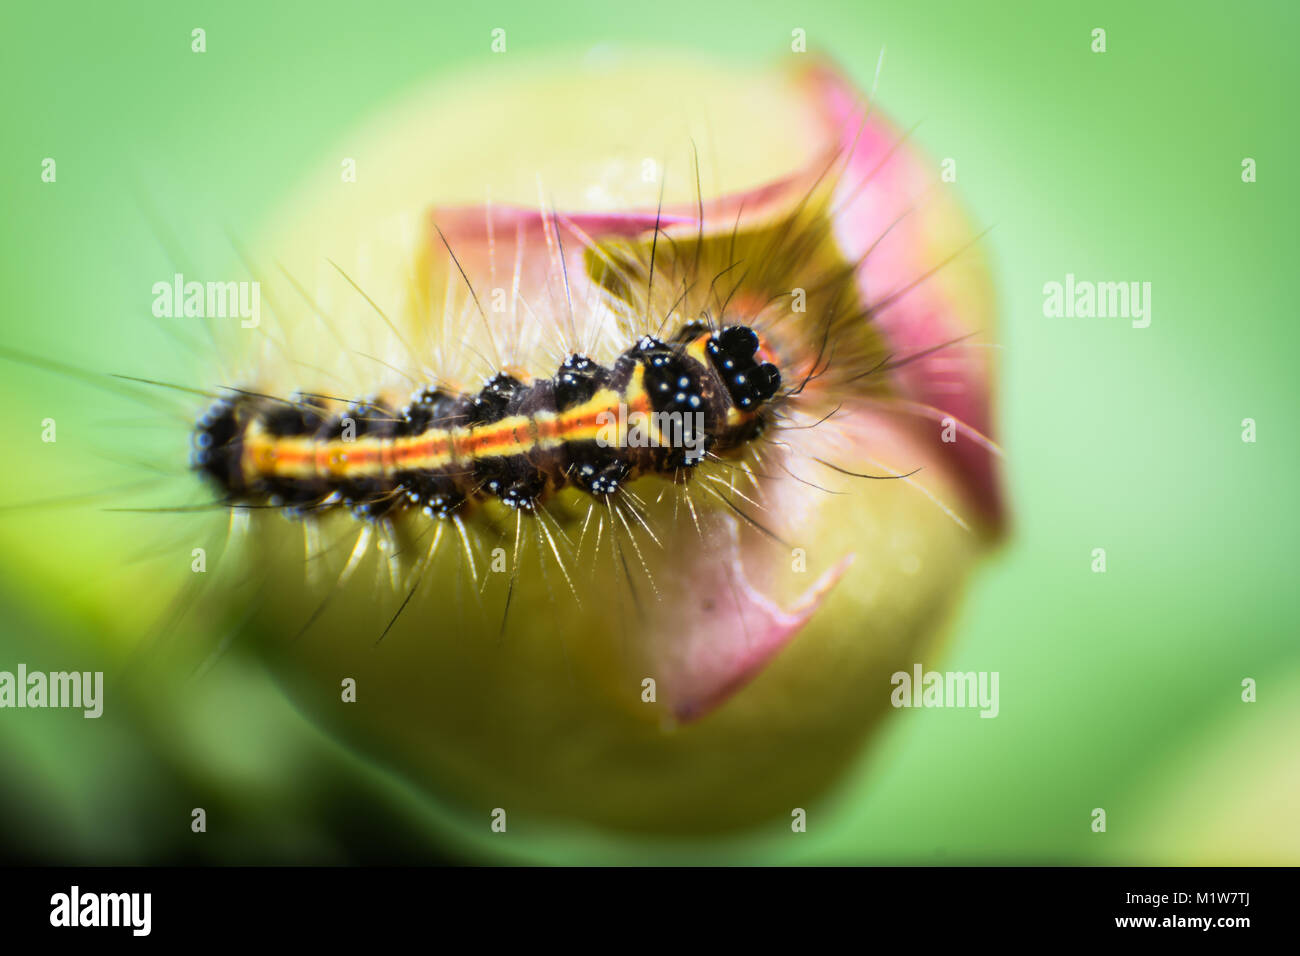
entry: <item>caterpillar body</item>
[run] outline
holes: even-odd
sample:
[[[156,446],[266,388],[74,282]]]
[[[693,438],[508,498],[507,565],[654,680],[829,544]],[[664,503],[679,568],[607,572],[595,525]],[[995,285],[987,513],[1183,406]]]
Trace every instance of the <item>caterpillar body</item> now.
[[[377,400],[354,404],[332,416],[321,398],[303,395],[290,402],[244,392],[218,401],[202,413],[194,434],[193,466],[213,480],[229,504],[263,504],[301,511],[346,506],[356,517],[381,518],[394,509],[417,508],[430,517],[447,518],[476,499],[492,495],[509,507],[530,511],[547,495],[570,484],[597,497],[616,493],[624,483],[649,472],[685,480],[706,453],[728,454],[761,433],[763,405],[777,396],[782,377],[766,346],[752,329],[738,324],[709,332],[704,321],[688,322],[670,342],[645,335],[607,368],[580,353],[568,356],[552,378],[527,383],[504,371],[493,376],[476,395],[456,394],[434,387],[422,388],[399,410]]]

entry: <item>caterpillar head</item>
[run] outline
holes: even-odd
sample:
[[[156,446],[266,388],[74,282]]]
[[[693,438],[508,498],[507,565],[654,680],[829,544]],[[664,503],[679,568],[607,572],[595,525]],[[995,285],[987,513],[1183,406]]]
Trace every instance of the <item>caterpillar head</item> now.
[[[722,379],[735,406],[742,411],[752,411],[775,397],[781,385],[781,375],[775,364],[765,360],[767,351],[760,337],[753,329],[743,325],[731,325],[712,333],[706,342],[705,349],[711,363]]]
[[[677,341],[686,343],[691,354],[714,369],[734,406],[739,412],[752,413],[776,397],[781,387],[782,377],[773,354],[764,338],[750,326],[733,324],[714,329],[702,320],[695,320],[683,326],[677,337]]]

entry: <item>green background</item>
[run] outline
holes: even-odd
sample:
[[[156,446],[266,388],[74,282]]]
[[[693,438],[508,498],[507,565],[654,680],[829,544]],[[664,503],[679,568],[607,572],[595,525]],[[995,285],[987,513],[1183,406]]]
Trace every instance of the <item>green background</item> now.
[[[794,27],[869,88],[880,48],[887,50],[878,99],[932,156],[956,158],[959,189],[987,238],[1001,305],[1000,427],[1014,518],[1010,541],[981,567],[958,621],[945,667],[1001,672],[1001,717],[988,722],[967,711],[910,711],[888,722],[835,804],[797,840],[784,828],[721,844],[643,847],[587,834],[524,834],[506,847],[450,828],[440,811],[306,724],[255,669],[232,662],[194,690],[185,717],[143,701],[130,716],[92,722],[54,710],[20,722],[0,712],[0,846],[14,859],[73,861],[447,859],[1014,862],[1297,862],[1300,829],[1290,797],[1297,789],[1296,497],[1295,278],[1297,11],[1291,4],[871,3],[552,3],[437,6],[417,3],[7,4],[3,16],[0,284],[4,290],[2,343],[83,367],[145,374],[171,347],[146,321],[149,284],[172,271],[165,244],[197,261],[255,227],[348,130],[432,75],[487,57],[489,29],[506,27],[512,52],[583,51],[596,44],[664,47],[756,63],[787,57]],[[87,667],[108,626],[103,591],[115,589],[125,614],[141,581],[129,568],[95,568],[74,509],[0,512],[0,666]],[[17,365],[0,378],[8,426],[4,492],[8,505],[111,486],[107,471],[87,473],[70,438],[113,422],[113,398]],[[1151,282],[1153,321],[1044,318],[1042,286],[1071,272],[1081,279]],[[223,822],[201,842],[157,822],[177,805],[202,805]],[[94,532],[148,547],[129,523],[102,519]],[[61,444],[42,447],[36,422],[58,418]],[[42,157],[58,158],[58,184],[40,183]],[[191,27],[207,29],[208,53],[190,54]],[[85,561],[85,588],[53,587]],[[1107,808],[1108,833],[1089,831],[1092,808]],[[1241,182],[1242,157],[1258,160],[1258,182]],[[1107,53],[1090,52],[1092,28],[1107,29]],[[1258,680],[1259,702],[1240,702],[1245,677]],[[161,245],[159,222],[192,224]],[[1108,572],[1091,573],[1092,550],[1106,548]],[[1258,442],[1240,440],[1245,417],[1258,422]]]

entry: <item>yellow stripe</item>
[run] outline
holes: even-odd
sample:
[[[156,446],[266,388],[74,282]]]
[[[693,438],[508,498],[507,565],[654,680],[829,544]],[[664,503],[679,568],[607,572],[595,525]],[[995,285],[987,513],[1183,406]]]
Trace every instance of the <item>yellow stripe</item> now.
[[[250,423],[245,433],[242,466],[246,481],[260,477],[331,480],[381,476],[396,470],[434,470],[469,465],[481,458],[514,456],[532,451],[556,449],[568,442],[594,441],[607,436],[609,425],[595,420],[600,412],[615,413],[620,401],[633,408],[648,401],[643,386],[643,368],[638,364],[625,394],[602,388],[586,402],[559,414],[542,411],[532,416],[516,416],[473,428],[433,429],[419,435],[394,439],[360,438],[350,442],[339,439],[323,442],[307,437],[276,438],[267,433],[258,420]],[[516,429],[526,429],[529,439],[508,441],[474,453],[458,455],[455,450]],[[406,450],[437,441],[445,444],[447,450],[433,454],[413,455]],[[626,444],[626,421],[619,420],[617,442]],[[652,416],[649,427],[657,435]]]

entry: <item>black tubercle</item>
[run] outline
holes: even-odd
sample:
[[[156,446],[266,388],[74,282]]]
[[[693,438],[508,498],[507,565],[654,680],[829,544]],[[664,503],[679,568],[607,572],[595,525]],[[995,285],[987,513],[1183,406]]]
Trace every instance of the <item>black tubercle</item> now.
[[[615,494],[632,471],[630,465],[608,450],[596,447],[577,454],[570,468],[570,478],[577,487],[591,494],[600,496]]]
[[[398,413],[397,436],[409,436],[418,435],[432,428],[444,429],[463,425],[467,420],[470,404],[464,396],[434,387],[425,387],[416,391],[405,408]]]
[[[736,407],[744,411],[750,411],[773,398],[780,389],[781,381],[779,370],[770,363],[757,363],[754,358],[760,344],[757,334],[747,326],[729,326],[714,333],[707,342],[706,351]]]
[[[348,441],[363,437],[387,438],[395,435],[398,430],[399,420],[396,413],[380,404],[377,400],[371,399],[348,404],[342,413],[322,422],[316,431],[316,436],[322,440],[342,439]]]
[[[283,403],[273,403],[261,418],[263,429],[275,437],[290,437],[313,433],[319,430],[325,421],[326,411],[321,403],[313,397],[298,394],[291,401]]]
[[[588,401],[597,391],[608,383],[610,375],[609,371],[584,355],[574,354],[566,358],[553,378],[556,411],[563,411]]]
[[[700,373],[704,370],[678,346],[672,346],[650,337],[645,337],[638,342],[635,351],[644,368],[644,384],[655,411],[686,413],[705,411],[702,393],[704,387]]]
[[[527,388],[523,383],[503,371],[492,377],[470,403],[469,418],[473,424],[490,424],[504,418],[511,402],[521,390]]]
[[[243,483],[240,468],[244,424],[239,413],[241,403],[236,399],[220,399],[208,407],[199,417],[192,435],[191,467],[208,476],[226,494],[236,496],[242,489]]]

